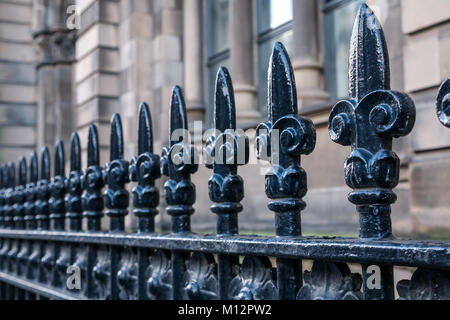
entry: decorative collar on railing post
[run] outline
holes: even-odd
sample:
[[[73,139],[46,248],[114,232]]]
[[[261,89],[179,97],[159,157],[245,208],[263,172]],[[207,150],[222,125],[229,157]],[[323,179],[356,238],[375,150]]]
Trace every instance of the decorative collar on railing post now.
[[[27,166],[26,159],[22,156],[19,163],[18,178],[18,186],[15,187],[14,198],[14,223],[16,229],[25,229],[24,218],[24,211],[25,191],[27,176]]]
[[[79,136],[77,133],[73,133],[71,139],[70,169],[70,172],[66,180],[66,188],[68,193],[65,199],[66,207],[66,215],[69,219],[69,229],[72,231],[82,231],[82,212],[81,199],[82,191],[81,178],[82,174],[81,167],[81,148]]]
[[[36,187],[37,192],[35,206],[36,218],[39,222],[39,229],[44,230],[49,230],[50,226],[49,221],[49,202],[48,204],[50,193],[49,185],[50,181],[50,160],[49,151],[47,147],[43,147],[41,154],[41,168],[40,172],[41,174],[41,179],[37,182]]]
[[[400,159],[392,150],[392,139],[406,135],[412,130],[415,120],[415,107],[413,101],[405,94],[390,90],[390,80],[389,59],[383,31],[372,11],[364,3],[360,9],[354,25],[351,41],[349,73],[349,89],[350,99],[338,102],[331,111],[329,122],[329,132],[332,140],[345,146],[351,144],[352,152],[345,162],[345,177],[347,185],[353,189],[347,198],[355,205],[360,216],[360,238],[386,239],[392,237],[391,216],[391,204],[398,199],[392,190],[399,182]],[[392,266],[375,266],[381,278],[379,288],[368,288],[367,281],[373,266],[363,265],[364,299],[394,299]]]
[[[121,119],[119,114],[114,114],[111,121],[110,160],[104,171],[104,179],[109,188],[104,193],[105,204],[107,208],[107,214],[110,218],[110,231],[115,232],[125,231],[125,217],[128,213],[129,198],[129,194],[125,187],[126,183],[130,182],[129,175],[129,162],[123,159],[124,155],[123,134]]]
[[[230,235],[238,233],[238,220],[237,215],[243,208],[240,202],[244,197],[244,184],[243,180],[237,173],[237,166],[248,163],[249,157],[249,144],[248,137],[244,134],[239,134],[235,133],[236,127],[234,92],[231,78],[227,69],[222,66],[217,73],[215,93],[215,117],[214,122],[215,134],[208,138],[204,151],[204,157],[208,168],[213,168],[214,173],[208,181],[210,199],[215,203],[211,207],[211,211],[218,215],[217,226],[217,234],[223,234]]]
[[[332,140],[339,144],[352,146],[352,152],[345,162],[345,175],[346,183],[354,190],[349,195],[349,201],[355,204],[360,215],[360,238],[388,238],[392,236],[391,230],[390,205],[395,202],[397,197],[392,190],[399,182],[399,171],[400,161],[398,157],[392,150],[392,138],[406,135],[412,130],[415,120],[415,109],[413,101],[405,94],[390,90],[389,58],[382,30],[374,14],[366,5],[362,5],[359,11],[352,34],[349,73],[350,99],[338,102],[331,112],[329,120],[329,132]]]
[[[50,209],[50,218],[53,223],[53,230],[65,230],[65,204],[64,199],[66,190],[65,185],[65,161],[64,146],[62,141],[58,141],[55,148],[55,156],[54,173],[54,177],[51,179],[50,188],[51,197],[49,201]]]
[[[15,165],[13,162],[9,162],[7,169],[7,188],[5,192],[6,207],[5,208],[5,221],[7,228],[14,229],[14,201],[15,191],[14,193],[16,182]]]
[[[139,182],[132,190],[133,195],[134,213],[138,218],[138,232],[154,232],[155,228],[154,218],[158,213],[157,207],[159,203],[159,192],[155,185],[155,180],[160,177],[160,156],[153,154],[153,142],[152,125],[150,111],[146,103],[141,103],[139,110],[138,139],[138,156],[133,158],[130,167],[131,177],[132,181]]]
[[[437,115],[440,122],[445,126],[449,128],[450,128],[450,77],[448,77],[442,84],[439,90],[436,106]]]
[[[103,216],[104,202],[101,191],[104,186],[104,182],[102,174],[102,169],[100,166],[100,152],[97,129],[94,124],[90,124],[88,138],[87,161],[87,168],[84,172],[82,178],[82,185],[84,190],[85,190],[82,196],[82,200],[83,216],[87,218],[87,231],[99,231],[101,228],[101,219]]]
[[[181,90],[177,85],[173,89],[171,100],[169,137],[170,141],[170,147],[163,149],[161,160],[161,164],[162,174],[170,178],[164,185],[167,206],[166,211],[172,218],[172,232],[177,233],[190,232],[190,217],[194,212],[193,205],[196,199],[195,186],[191,181],[190,176],[198,170],[198,162],[196,158],[195,150],[192,146],[188,144],[189,135],[185,103]]]
[[[269,209],[275,212],[276,222],[276,235],[281,236],[301,236],[301,224],[300,211],[306,206],[302,198],[307,192],[306,172],[300,166],[300,155],[311,153],[315,147],[316,135],[314,124],[309,119],[298,116],[296,86],[292,67],[285,48],[281,43],[277,42],[274,46],[269,69],[269,84],[268,113],[271,121],[259,125],[256,130],[256,137],[255,146],[258,159],[270,161],[271,165],[266,175],[266,194],[271,200],[268,205]]]
[[[35,213],[35,203],[37,190],[36,184],[38,180],[38,162],[37,153],[33,152],[30,159],[30,165],[29,182],[26,186],[25,195],[26,193],[26,201],[24,205],[25,215],[25,221],[27,229],[37,229],[37,223]]]

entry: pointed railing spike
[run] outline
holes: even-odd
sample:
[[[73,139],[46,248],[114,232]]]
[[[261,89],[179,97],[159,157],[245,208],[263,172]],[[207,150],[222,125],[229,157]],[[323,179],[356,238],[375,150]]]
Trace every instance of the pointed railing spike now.
[[[295,79],[292,66],[286,49],[282,43],[276,42],[273,47],[268,73],[268,113],[274,122],[286,115],[295,115],[298,113],[297,109],[297,95]]]
[[[78,133],[74,132],[71,137],[71,144],[70,165],[70,171],[80,171],[81,169],[81,148],[80,139]]]
[[[65,159],[64,146],[63,141],[59,140],[58,140],[55,147],[55,154],[54,175],[57,176],[63,176],[65,173]]]
[[[21,157],[19,163],[18,185],[25,185],[27,181],[27,164],[26,159],[25,157]]]
[[[228,69],[224,67],[220,67],[218,71],[216,79],[215,96],[215,106],[214,115],[215,113],[214,124],[215,128],[221,132],[223,132],[227,129],[236,129],[235,103],[234,92],[232,81]]]
[[[100,159],[99,142],[97,129],[96,125],[91,123],[89,126],[88,143],[87,159],[87,163],[88,167],[92,166],[96,166],[100,165]]]
[[[124,154],[123,137],[123,131],[122,127],[121,118],[119,114],[115,113],[112,118],[111,122],[110,153],[110,161],[118,160],[123,159]]]
[[[31,229],[32,230],[37,228],[37,222],[35,214],[35,204],[37,191],[38,171],[38,156],[36,152],[32,152],[30,159],[29,182],[26,186],[26,201],[24,205],[25,209],[25,221],[27,229]]]
[[[133,158],[130,167],[131,179],[139,183],[132,189],[133,195],[134,213],[138,218],[138,232],[154,232],[155,226],[154,218],[158,213],[157,207],[159,203],[159,190],[155,186],[155,180],[160,177],[160,157],[152,153],[153,151],[153,141],[151,115],[147,104],[144,102],[140,104],[139,113],[138,136],[138,149],[139,155]]]
[[[110,231],[118,232],[126,230],[124,222],[125,217],[128,213],[129,192],[125,189],[125,185],[130,181],[129,176],[129,162],[123,159],[124,154],[123,137],[123,133],[120,115],[116,113],[113,116],[111,122],[111,132],[110,161],[106,166],[104,173],[104,179],[109,188],[104,191],[105,204],[108,209],[107,214],[110,218]]]
[[[138,137],[138,153],[143,154],[147,152],[153,153],[153,136],[151,124],[151,116],[150,111],[148,105],[144,102],[142,102],[139,108],[139,114]]]
[[[39,170],[38,169],[38,157],[37,152],[33,152],[30,159],[30,177],[29,175],[30,182],[34,182],[33,183],[37,182],[39,177],[38,174]]]
[[[187,120],[187,116],[185,102],[183,94],[181,89],[179,86],[175,86],[172,91],[170,106],[170,124],[169,129],[170,147],[184,140],[185,142],[188,127]],[[181,129],[178,136],[172,137],[175,131]]]
[[[383,31],[378,20],[373,12],[366,4],[362,4],[358,12],[354,25],[352,33],[350,47],[349,70],[349,96],[359,100],[372,91],[377,90],[390,90],[389,56]]]
[[[348,196],[349,201],[355,205],[360,217],[360,238],[385,239],[392,238],[391,213],[391,205],[396,201],[397,197],[393,190],[399,182],[400,160],[392,150],[392,139],[411,133],[415,120],[415,107],[413,101],[404,93],[390,91],[389,76],[389,59],[383,32],[373,12],[364,3],[358,12],[353,30],[350,52],[349,77],[350,99],[338,102],[331,111],[328,126],[331,139],[335,142],[344,145],[351,145],[352,152],[345,162],[345,177],[347,185],[353,189]],[[369,276],[367,266],[363,265],[364,299],[394,299],[392,266],[379,266],[382,277],[380,289],[372,289],[367,286]]]
[[[41,171],[40,169],[41,175],[41,179],[50,180],[51,175],[50,168],[50,156],[48,147],[44,146],[41,152]]]

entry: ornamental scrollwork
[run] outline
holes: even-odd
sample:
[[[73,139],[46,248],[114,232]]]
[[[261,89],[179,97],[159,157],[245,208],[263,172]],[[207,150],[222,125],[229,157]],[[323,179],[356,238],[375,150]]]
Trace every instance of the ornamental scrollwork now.
[[[127,248],[122,252],[119,266],[117,274],[117,282],[119,289],[119,300],[134,300],[138,299],[138,272],[137,257],[135,252],[131,248]]]
[[[320,261],[315,261],[311,271],[304,271],[304,284],[300,289],[297,295],[297,300],[361,300],[362,298],[361,288],[362,282],[362,278],[360,274],[351,272],[347,264],[343,263],[326,262]]]
[[[247,256],[245,257],[242,265],[238,267],[237,274],[230,283],[229,288],[229,296],[234,300],[274,300],[278,299],[278,292],[275,284],[273,280],[274,278],[271,262],[268,257]]]
[[[168,300],[172,298],[172,273],[170,259],[170,253],[162,250],[156,250],[153,255],[149,259],[149,265],[146,271],[147,285],[147,295],[149,299],[154,300]]]
[[[410,280],[402,280],[397,283],[397,289],[400,300],[450,300],[450,272],[447,270],[441,270],[419,267],[413,274]]]
[[[439,91],[436,103],[436,110],[439,121],[445,126],[449,128],[450,128],[450,78],[449,76],[442,84],[439,90]]]
[[[92,277],[95,283],[94,290],[94,296],[98,299],[107,300],[111,299],[110,292],[111,285],[110,284],[111,272],[110,253],[107,247],[102,247],[97,250],[97,258],[95,262],[94,266],[92,270]]]
[[[186,273],[186,287],[185,285],[187,296],[192,300],[214,300],[218,299],[218,290],[217,267],[213,255],[196,252],[195,251],[188,262]]]

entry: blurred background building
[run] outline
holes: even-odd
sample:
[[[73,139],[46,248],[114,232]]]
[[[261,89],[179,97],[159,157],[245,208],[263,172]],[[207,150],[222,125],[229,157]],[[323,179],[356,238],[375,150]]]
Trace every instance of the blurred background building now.
[[[136,154],[137,108],[141,101],[147,101],[152,111],[156,151],[168,142],[168,110],[172,86],[178,84],[184,88],[190,122],[203,120],[203,130],[211,127],[213,111],[213,92],[216,72],[220,65],[229,67],[233,79],[239,127],[250,130],[267,117],[267,69],[272,46],[275,41],[281,41],[288,49],[295,72],[298,90],[299,112],[313,120],[317,129],[317,144],[314,154],[302,158],[308,176],[307,209],[302,213],[304,233],[321,234],[354,234],[358,232],[358,217],[353,206],[345,198],[350,189],[345,185],[343,165],[349,150],[331,142],[327,129],[328,115],[335,101],[347,97],[348,49],[353,22],[360,3],[367,2],[376,13],[384,28],[390,55],[392,89],[409,93],[417,105],[417,122],[411,135],[395,141],[394,148],[401,158],[401,182],[396,189],[399,199],[393,207],[392,219],[395,235],[427,234],[432,236],[450,229],[450,132],[437,122],[434,106],[438,86],[450,73],[450,0],[129,0],[0,0],[0,162],[12,161],[45,145],[53,146],[57,139],[64,139],[67,153],[71,131],[78,131],[86,147],[88,124],[93,121],[99,128],[103,164],[108,160],[109,122],[113,112],[121,112],[125,133],[127,160]],[[241,229],[252,231],[273,231],[273,214],[267,209],[262,166],[254,164],[239,169],[245,181],[244,211],[240,215]],[[194,178],[197,188],[196,212],[192,218],[194,230],[213,231],[216,216],[209,211],[207,180],[211,172],[202,166]],[[164,228],[167,217],[161,204],[160,227]]]

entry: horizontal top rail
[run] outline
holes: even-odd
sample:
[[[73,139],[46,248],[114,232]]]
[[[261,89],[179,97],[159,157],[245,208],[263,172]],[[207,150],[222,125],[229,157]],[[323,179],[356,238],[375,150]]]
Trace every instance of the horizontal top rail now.
[[[421,266],[446,269],[450,269],[450,248],[445,241],[389,240],[371,241],[367,239],[303,237],[270,237],[237,235],[232,236],[201,235],[190,233],[181,234],[96,232],[43,231],[19,230],[0,230],[0,237],[7,238],[20,238],[26,240],[40,240],[73,243],[84,243],[128,247],[134,247],[209,253],[225,253],[231,255],[260,255],[277,257],[300,258],[318,260],[363,263],[376,263],[391,264],[401,266]]]

